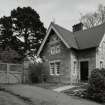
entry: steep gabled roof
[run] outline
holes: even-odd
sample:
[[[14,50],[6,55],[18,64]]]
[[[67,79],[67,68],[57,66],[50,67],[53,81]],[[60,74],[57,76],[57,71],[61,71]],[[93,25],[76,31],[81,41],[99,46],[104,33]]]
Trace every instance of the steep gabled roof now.
[[[53,24],[53,25],[60,34],[64,40],[68,43],[69,46],[74,48],[78,49],[78,46],[76,42],[75,38],[72,32],[56,24]]]
[[[39,55],[42,50],[45,43],[47,39],[50,34],[50,33],[52,29],[61,40],[65,45],[67,48],[70,48],[70,44],[69,46],[68,41],[67,43],[65,39],[60,32],[59,30],[58,32],[58,29],[54,23],[51,23],[48,29],[45,37],[37,53],[37,56],[39,56]]]
[[[93,28],[92,28],[85,30],[78,31],[74,32],[72,32],[56,24],[52,23],[51,23],[48,30],[47,34],[43,42],[42,43],[41,47],[40,47],[38,52],[37,55],[39,55],[48,37],[51,30],[52,29],[55,31],[58,36],[63,41],[67,48],[74,48],[78,50],[82,50],[84,49],[91,48],[99,46],[100,43],[104,35],[105,31],[105,23],[100,25]]]
[[[80,31],[75,32],[74,35],[77,41],[79,48],[80,49],[85,49],[99,46],[100,43],[105,33],[105,23],[100,25],[86,30]]]

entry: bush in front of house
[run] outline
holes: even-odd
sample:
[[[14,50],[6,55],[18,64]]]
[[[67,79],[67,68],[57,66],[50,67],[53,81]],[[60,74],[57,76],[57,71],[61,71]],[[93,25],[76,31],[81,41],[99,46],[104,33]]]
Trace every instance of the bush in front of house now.
[[[91,73],[91,75],[89,79],[87,91],[87,98],[91,99],[98,102],[105,102],[105,69],[103,68],[104,69],[99,70],[101,69],[94,69]]]
[[[45,68],[42,63],[38,63],[36,64],[31,64],[29,67],[29,79],[31,83],[39,83],[44,81],[45,83],[47,79],[47,75],[45,69]]]

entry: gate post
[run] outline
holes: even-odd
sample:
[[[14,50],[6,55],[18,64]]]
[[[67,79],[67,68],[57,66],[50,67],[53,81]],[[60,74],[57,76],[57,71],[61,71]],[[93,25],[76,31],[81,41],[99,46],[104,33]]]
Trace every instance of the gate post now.
[[[8,85],[9,83],[9,75],[8,77],[9,70],[9,66],[10,66],[7,62],[6,66],[7,64],[7,74],[6,72],[7,80]]]
[[[24,62],[22,65],[22,83],[23,85],[25,81],[25,77],[23,76],[25,76],[24,69]]]

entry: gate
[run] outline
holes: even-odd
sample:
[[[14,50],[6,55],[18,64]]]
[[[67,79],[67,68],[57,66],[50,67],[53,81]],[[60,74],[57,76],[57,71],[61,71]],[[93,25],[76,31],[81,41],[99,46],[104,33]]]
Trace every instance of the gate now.
[[[22,78],[23,80],[22,76],[23,78],[23,65],[21,64],[16,64],[4,63],[0,63],[0,83],[22,83]]]

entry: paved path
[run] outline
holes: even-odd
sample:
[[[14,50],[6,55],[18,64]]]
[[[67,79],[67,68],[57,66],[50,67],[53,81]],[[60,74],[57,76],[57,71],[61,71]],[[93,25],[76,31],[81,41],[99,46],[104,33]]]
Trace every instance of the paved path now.
[[[29,104],[18,98],[8,93],[0,91],[0,105],[29,105]]]
[[[64,91],[65,90],[74,88],[76,86],[70,85],[65,85],[67,86],[58,87],[60,88],[53,89],[53,91],[60,92]]]
[[[16,85],[12,86],[8,86],[5,88],[8,88],[6,89],[16,94],[29,98],[33,101],[34,104],[35,102],[35,105],[100,105],[102,104],[97,104],[97,103],[82,99],[76,98],[71,97],[61,93],[55,92],[50,90],[44,89],[38,87],[25,85]]]

